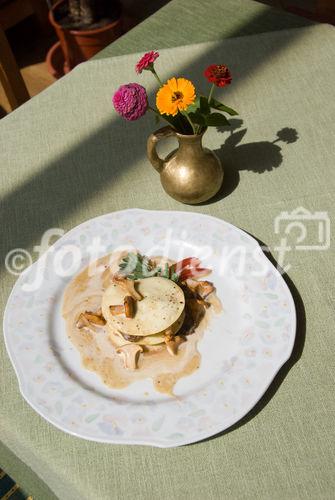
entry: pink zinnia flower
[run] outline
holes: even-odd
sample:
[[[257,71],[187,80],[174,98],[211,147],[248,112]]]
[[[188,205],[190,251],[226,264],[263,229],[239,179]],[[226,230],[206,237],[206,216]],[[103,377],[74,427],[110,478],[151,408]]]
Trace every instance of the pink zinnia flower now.
[[[115,93],[113,97],[113,104],[116,111],[123,117],[127,120],[132,121],[136,120],[143,116],[147,110],[148,106],[148,100],[146,91],[144,87],[136,83],[130,83],[125,85],[121,85],[119,89]]]
[[[149,70],[152,68],[155,61],[159,56],[159,53],[156,51],[151,51],[146,53],[145,53],[135,66],[135,69],[138,74],[142,73],[143,70]]]

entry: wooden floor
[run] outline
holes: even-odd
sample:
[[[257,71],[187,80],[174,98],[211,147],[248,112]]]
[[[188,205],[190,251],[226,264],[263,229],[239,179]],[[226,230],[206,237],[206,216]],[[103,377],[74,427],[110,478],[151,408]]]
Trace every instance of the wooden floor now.
[[[48,73],[45,61],[46,54],[51,45],[56,41],[56,36],[52,34],[48,36],[43,35],[40,31],[39,27],[34,18],[30,17],[23,21],[6,32],[7,37],[26,84],[30,96],[34,96],[53,83],[56,80]],[[10,111],[9,104],[1,86],[0,87],[0,118]]]
[[[28,18],[6,32],[7,37],[26,84],[30,96],[34,96],[53,83],[56,80],[48,73],[45,61],[46,54],[51,45],[56,41],[55,35],[46,36],[40,33],[39,28],[33,17]],[[10,111],[9,104],[1,86],[0,87],[0,118]]]

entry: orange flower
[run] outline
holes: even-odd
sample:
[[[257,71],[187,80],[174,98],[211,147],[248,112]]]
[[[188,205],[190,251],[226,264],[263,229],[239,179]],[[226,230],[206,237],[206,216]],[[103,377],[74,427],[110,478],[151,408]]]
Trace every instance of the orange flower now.
[[[194,86],[191,81],[184,78],[177,78],[173,77],[167,81],[167,83],[162,86],[157,93],[156,100],[156,104],[158,109],[161,114],[171,115],[175,116],[180,111],[185,110],[188,106],[194,102],[196,96]]]

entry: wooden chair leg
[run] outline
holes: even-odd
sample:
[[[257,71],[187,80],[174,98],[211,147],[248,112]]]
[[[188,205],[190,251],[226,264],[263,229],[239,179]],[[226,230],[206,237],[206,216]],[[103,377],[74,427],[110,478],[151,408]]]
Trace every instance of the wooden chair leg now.
[[[25,102],[30,98],[25,84],[4,32],[0,26],[0,82],[2,85],[12,110],[16,108]]]

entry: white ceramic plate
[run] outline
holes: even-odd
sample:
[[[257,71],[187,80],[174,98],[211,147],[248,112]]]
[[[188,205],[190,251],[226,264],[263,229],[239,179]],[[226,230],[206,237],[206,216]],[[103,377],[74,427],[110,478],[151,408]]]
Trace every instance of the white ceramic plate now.
[[[61,430],[86,439],[108,443],[139,444],[169,447],[195,442],[225,430],[247,414],[264,393],[280,368],[290,358],[295,338],[296,322],[294,302],[287,286],[279,273],[268,260],[254,239],[241,230],[222,220],[196,213],[131,209],[104,215],[81,224],[63,236],[39,260],[20,276],[9,298],[4,317],[4,332],[7,349],[18,378],[21,392],[26,401],[43,417]],[[97,258],[122,246],[135,247],[145,254],[164,255],[177,260],[186,256],[199,256],[206,267],[214,269],[211,276],[223,305],[223,313],[214,316],[198,347],[202,357],[200,368],[193,374],[178,381],[175,387],[176,399],[156,392],[150,380],[139,381],[122,390],[113,390],[105,386],[95,374],[83,368],[77,352],[66,336],[63,320],[60,313],[63,292],[66,285],[79,270],[87,265],[98,236],[105,248],[96,249]],[[76,269],[72,257],[80,254],[82,259]],[[40,278],[39,287],[31,285]]]

